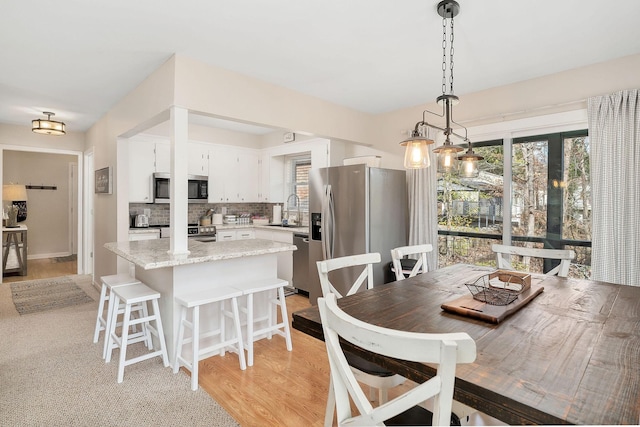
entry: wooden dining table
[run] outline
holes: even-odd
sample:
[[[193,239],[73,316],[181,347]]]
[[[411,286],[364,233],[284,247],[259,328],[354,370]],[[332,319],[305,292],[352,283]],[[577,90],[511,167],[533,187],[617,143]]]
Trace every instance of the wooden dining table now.
[[[540,276],[533,279],[545,288],[538,296],[498,324],[442,310],[441,305],[470,293],[465,285],[494,269],[458,263],[414,277],[378,286],[340,299],[339,306],[347,313],[363,321],[392,329],[428,333],[466,332],[476,341],[477,357],[475,363],[457,365],[454,399],[509,424],[584,424],[589,425],[638,424],[640,420],[640,287],[619,285],[591,280]],[[428,380],[436,373],[432,366],[389,358],[367,352],[350,344],[344,344],[350,351],[418,383]],[[315,306],[293,313],[293,328],[320,339],[324,339],[318,310]]]

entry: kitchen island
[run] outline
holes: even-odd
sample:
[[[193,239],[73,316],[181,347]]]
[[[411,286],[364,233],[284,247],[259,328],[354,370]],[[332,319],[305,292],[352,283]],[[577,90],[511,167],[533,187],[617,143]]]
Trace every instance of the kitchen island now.
[[[277,254],[297,250],[295,245],[261,239],[241,240],[218,242],[199,242],[191,239],[188,246],[189,254],[175,255],[168,253],[170,245],[169,239],[146,240],[106,243],[104,247],[119,256],[135,264],[135,277],[155,290],[161,293],[160,309],[170,361],[173,363],[175,344],[179,323],[179,306],[175,301],[176,297],[219,286],[231,286],[242,283],[277,277]],[[213,307],[204,307],[201,311],[201,329],[203,333],[216,328],[218,321],[217,313]],[[267,306],[267,295],[256,295],[254,302],[258,316],[266,314]],[[241,306],[245,302],[240,300]]]

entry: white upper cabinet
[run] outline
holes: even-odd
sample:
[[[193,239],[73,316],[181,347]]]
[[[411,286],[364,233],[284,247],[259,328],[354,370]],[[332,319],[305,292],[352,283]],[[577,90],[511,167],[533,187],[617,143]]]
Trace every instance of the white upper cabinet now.
[[[232,203],[259,202],[259,155],[257,150],[227,146],[217,145],[209,148],[209,203],[216,203],[227,202]]]
[[[155,172],[165,173],[169,173],[171,169],[171,165],[170,163],[171,159],[170,148],[170,144],[167,140],[166,142],[156,142],[155,147],[155,157],[156,161]]]
[[[147,141],[129,141],[128,145],[129,161],[129,201],[135,203],[153,203],[152,186],[152,175],[155,171],[155,142]]]
[[[208,199],[209,203],[220,203],[229,201],[226,195],[225,189],[225,185],[228,173],[232,170],[231,164],[234,157],[231,150],[223,146],[212,146],[209,150],[209,177],[208,181],[209,185],[209,194]]]
[[[260,202],[260,156],[257,150],[239,150],[237,154],[237,170],[235,187],[238,193],[238,202]]]
[[[205,144],[189,142],[188,147],[188,174],[206,176],[209,174],[209,144]]]
[[[260,183],[260,201],[264,202],[279,203],[284,203],[284,156],[278,156],[272,157],[269,152],[261,154]]]

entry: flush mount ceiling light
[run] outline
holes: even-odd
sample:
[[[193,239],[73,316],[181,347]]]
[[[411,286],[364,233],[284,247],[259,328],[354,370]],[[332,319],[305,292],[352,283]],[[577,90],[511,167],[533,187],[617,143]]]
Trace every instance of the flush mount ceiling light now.
[[[438,156],[437,171],[443,173],[455,171],[458,167],[457,160],[462,161],[462,174],[466,177],[472,177],[478,174],[477,162],[484,158],[473,152],[470,141],[467,137],[467,129],[453,120],[452,115],[452,107],[458,103],[459,99],[454,93],[453,83],[454,53],[454,17],[458,15],[460,8],[459,4],[453,0],[443,0],[437,4],[437,12],[442,18],[443,33],[442,44],[442,94],[437,99],[437,103],[442,106],[442,114],[435,113],[428,110],[423,111],[423,120],[417,123],[411,137],[399,144],[407,147],[405,155],[405,168],[424,168],[429,166],[428,150],[427,146],[435,141],[425,138],[421,138],[418,131],[420,127],[430,127],[443,131],[445,138],[443,145],[433,150]],[[425,113],[429,113],[439,117],[444,117],[445,121],[444,127],[439,127],[425,121]],[[463,148],[452,145],[451,136],[457,137],[468,143],[469,147],[468,151],[459,157],[457,155]],[[464,129],[464,136],[460,135],[453,131],[452,124]],[[450,28],[450,35],[447,39],[447,28]],[[447,79],[447,71],[449,71],[449,75]]]
[[[43,114],[47,116],[47,119],[38,119],[32,120],[32,131],[36,133],[42,134],[53,135],[58,136],[66,134],[65,127],[65,123],[59,121],[51,120],[51,116],[56,114],[52,112],[43,112]]]

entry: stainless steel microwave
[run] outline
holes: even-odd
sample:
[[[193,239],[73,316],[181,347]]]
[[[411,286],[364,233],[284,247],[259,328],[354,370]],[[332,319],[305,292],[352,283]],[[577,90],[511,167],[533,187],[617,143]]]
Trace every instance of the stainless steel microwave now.
[[[188,175],[188,203],[208,203],[208,177],[197,175]],[[154,200],[154,203],[170,203],[170,173],[154,173],[152,177],[152,184]]]

